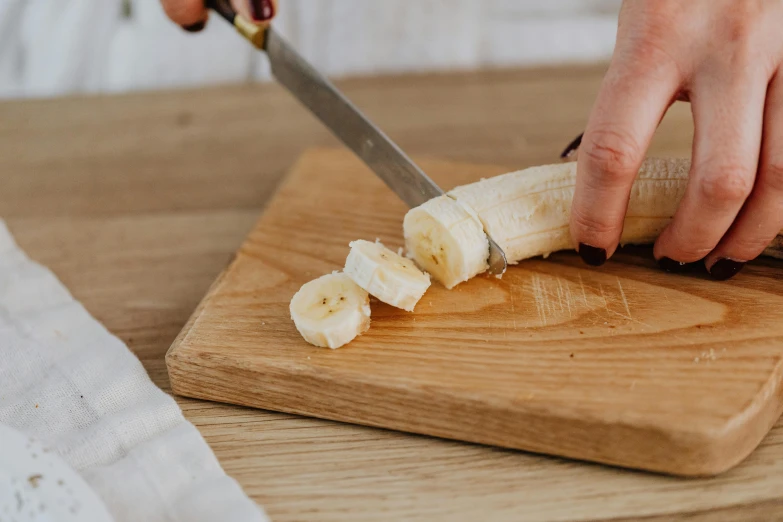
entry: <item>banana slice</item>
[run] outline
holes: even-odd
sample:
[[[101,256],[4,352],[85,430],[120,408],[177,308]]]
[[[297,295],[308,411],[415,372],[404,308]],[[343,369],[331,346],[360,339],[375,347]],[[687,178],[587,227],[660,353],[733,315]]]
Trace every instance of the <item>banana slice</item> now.
[[[485,271],[488,267],[489,244],[477,215],[468,207],[447,196],[441,196],[432,199],[406,213],[403,226],[406,248],[410,256],[435,279],[449,289]]]
[[[351,250],[346,260],[344,271],[359,286],[381,301],[407,311],[413,311],[416,304],[430,286],[430,276],[418,269],[412,261],[390,250],[377,241],[375,243],[364,240],[358,240],[350,243]]]
[[[316,346],[335,349],[343,346],[368,329],[370,325],[370,306],[368,293],[354,282],[350,277],[343,273],[335,273],[322,276],[303,285],[290,301],[290,313],[297,329],[306,341]]]

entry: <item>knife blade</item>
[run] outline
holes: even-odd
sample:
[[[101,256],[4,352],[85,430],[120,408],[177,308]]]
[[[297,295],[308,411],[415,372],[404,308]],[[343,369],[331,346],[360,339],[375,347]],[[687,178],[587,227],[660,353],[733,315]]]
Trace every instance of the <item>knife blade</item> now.
[[[207,0],[206,5],[220,14],[236,27],[237,31],[268,56],[273,77],[306,107],[341,141],[351,150],[410,207],[416,207],[431,199],[445,194],[392,140],[377,127],[323,75],[311,65],[268,24],[264,25],[253,24],[234,12],[227,0]],[[503,274],[507,267],[505,254],[496,242],[485,232],[489,243],[489,272],[498,276]]]
[[[394,142],[372,123],[340,92],[322,75],[301,57],[273,28],[269,27],[266,32],[264,49],[268,56],[273,76],[320,120],[409,206],[416,207],[431,199],[445,194]]]

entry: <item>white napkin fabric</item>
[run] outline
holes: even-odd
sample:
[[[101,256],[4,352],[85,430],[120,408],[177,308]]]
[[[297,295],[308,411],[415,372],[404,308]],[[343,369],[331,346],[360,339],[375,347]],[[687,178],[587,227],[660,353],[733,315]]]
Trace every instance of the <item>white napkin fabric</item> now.
[[[38,439],[55,451],[80,473],[103,500],[117,522],[157,522],[268,521],[264,511],[246,496],[237,482],[225,474],[211,450],[195,427],[185,419],[175,401],[152,383],[139,361],[119,339],[111,334],[84,309],[49,270],[31,260],[18,248],[4,223],[0,219],[0,421]]]

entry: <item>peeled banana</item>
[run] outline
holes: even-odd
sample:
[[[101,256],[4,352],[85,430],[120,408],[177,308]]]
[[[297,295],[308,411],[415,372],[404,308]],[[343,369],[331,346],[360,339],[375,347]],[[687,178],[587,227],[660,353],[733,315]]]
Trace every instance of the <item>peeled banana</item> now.
[[[289,306],[291,317],[297,329],[306,341],[316,346],[336,349],[346,344],[369,329],[371,312],[368,293],[358,285],[346,274],[338,272],[322,276],[303,285],[294,295]]]
[[[410,260],[388,249],[378,241],[374,242],[363,240],[358,240],[350,243],[351,250],[346,260],[344,271],[354,282],[379,300],[396,307],[409,311],[413,311],[416,304],[424,294],[430,285],[430,276],[423,272]]]
[[[478,215],[469,207],[445,195],[430,200],[419,206],[412,209],[405,215],[403,225],[406,248],[410,257],[434,278],[449,289],[485,271],[489,267],[487,263],[489,244]]]
[[[502,248],[510,264],[539,255],[546,257],[552,252],[575,248],[569,232],[570,210],[576,179],[576,162],[570,162],[529,168],[454,188],[436,206],[432,200],[409,211],[403,220],[407,248],[417,263],[425,268],[433,278],[449,288],[486,270],[488,253],[485,238],[452,228],[455,204],[447,204],[447,197],[460,204],[468,214],[477,216],[483,228]],[[647,158],[642,165],[632,189],[620,244],[646,244],[654,242],[670,221],[686,189],[690,159]],[[442,262],[442,258],[464,261],[460,276],[456,276],[449,262]],[[765,255],[781,257],[781,245],[779,241],[765,251]],[[432,235],[438,238],[438,263],[432,260]]]
[[[488,248],[483,230],[490,235],[504,251],[510,264],[515,264],[521,260],[561,250],[575,248],[569,233],[570,208],[573,197],[576,175],[576,162],[528,168],[454,188],[444,198],[452,199],[449,210],[459,204],[477,218],[481,226],[481,235],[477,232],[470,235],[455,233],[447,226],[428,226],[439,237],[448,237],[438,245],[448,245],[446,251],[441,253],[444,258],[469,259],[469,266],[463,267],[463,273],[473,276],[485,271],[487,267]],[[685,190],[690,162],[686,160],[649,158],[644,162],[632,190],[621,243],[644,243],[653,241],[669,222]],[[431,201],[409,211],[403,220],[407,247],[416,262],[425,267],[434,279],[450,289],[466,277],[456,278],[451,270],[444,269],[449,263],[434,264],[426,259],[431,248],[426,224],[422,226],[421,213],[427,212],[427,223],[442,223],[451,217],[451,211],[440,210],[446,205],[426,209]]]

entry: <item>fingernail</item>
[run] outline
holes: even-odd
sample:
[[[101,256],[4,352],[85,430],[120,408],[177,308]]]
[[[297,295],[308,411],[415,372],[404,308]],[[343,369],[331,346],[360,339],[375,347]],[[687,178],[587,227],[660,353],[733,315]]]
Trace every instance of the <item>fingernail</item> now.
[[[594,247],[580,242],[578,252],[583,261],[587,264],[593,266],[601,266],[606,262],[607,258],[606,250],[602,248]]]
[[[257,21],[267,21],[274,17],[275,13],[275,6],[273,0],[250,0],[251,11],[254,19]]]
[[[573,152],[577,150],[581,144],[583,133],[581,133],[561,152],[560,159],[564,159],[570,156]]]
[[[710,274],[713,279],[721,281],[729,279],[735,275],[744,267],[745,263],[726,258],[721,258],[713,264],[709,271]]]
[[[206,23],[205,21],[201,21],[190,25],[185,26],[181,26],[185,31],[193,33],[199,32],[205,28]]]
[[[658,260],[659,265],[664,271],[674,273],[681,273],[685,272],[689,270],[693,267],[693,263],[688,263],[676,261],[667,257],[663,257]]]

